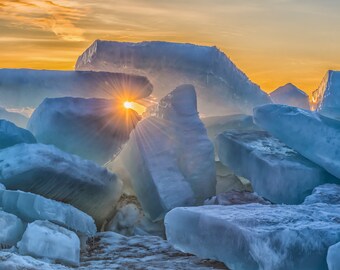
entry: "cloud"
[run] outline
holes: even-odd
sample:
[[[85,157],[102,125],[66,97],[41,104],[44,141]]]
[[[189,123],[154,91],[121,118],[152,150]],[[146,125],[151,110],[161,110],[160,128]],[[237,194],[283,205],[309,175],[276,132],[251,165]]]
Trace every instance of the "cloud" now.
[[[80,41],[84,40],[83,34],[84,34],[83,30],[77,26],[77,22],[87,15],[89,11],[80,1],[74,0],[2,0],[0,7],[0,19],[13,26],[37,28],[52,32],[60,39],[72,41]]]

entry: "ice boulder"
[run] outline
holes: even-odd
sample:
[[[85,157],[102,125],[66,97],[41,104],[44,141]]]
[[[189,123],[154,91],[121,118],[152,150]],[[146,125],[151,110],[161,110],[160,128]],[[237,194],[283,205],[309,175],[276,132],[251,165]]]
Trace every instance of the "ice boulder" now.
[[[0,210],[0,249],[3,248],[7,248],[15,245],[21,238],[23,234],[25,229],[25,225],[24,224],[18,217],[14,215]]]
[[[332,246],[328,249],[327,258],[328,270],[336,270],[340,269],[340,242]]]
[[[105,98],[112,99],[133,100],[146,97],[150,95],[153,88],[146,77],[126,74],[104,72],[76,71],[37,70],[25,69],[0,69],[0,94],[1,98],[0,103],[1,106],[14,108],[31,107],[36,108],[44,99],[48,97],[52,98],[70,96],[74,97],[93,98]]]
[[[333,204],[340,204],[340,185],[332,184],[325,184],[320,186],[319,186],[314,189],[312,194],[305,199],[304,204],[322,203]]]
[[[11,213],[19,217],[26,222],[31,222],[37,220],[47,220],[67,228],[81,235],[92,236],[96,233],[96,227],[92,218],[83,212],[72,206],[64,203],[45,198],[36,194],[19,191],[4,190],[2,193],[0,205],[2,205],[3,210],[9,213]]]
[[[120,155],[131,177],[132,185],[145,212],[153,221],[163,218],[164,214],[175,207],[202,203],[207,198],[215,194],[216,178],[215,180],[214,151],[213,146],[207,135],[206,130],[198,115],[196,104],[196,96],[194,87],[190,85],[181,85],[160,101],[155,116],[147,118],[138,123],[131,135],[128,143]]]
[[[194,207],[182,207],[174,209],[166,215],[165,220],[167,239],[175,248],[181,251],[194,254],[205,259],[214,259],[224,262],[229,269],[246,270],[285,270],[289,269],[310,270],[327,270],[326,257],[328,247],[338,242],[340,238],[340,228],[339,223],[340,205],[332,205],[322,204],[289,206],[285,205],[272,205],[248,204],[246,205],[220,206],[221,205]]]
[[[89,99],[66,97],[62,98],[45,99],[34,112],[29,121],[28,128],[35,136],[40,143],[48,144],[52,144],[64,151],[81,156],[83,158],[95,161],[100,164],[104,164],[120,151],[122,146],[128,139],[131,131],[140,119],[137,113],[131,109],[124,109],[122,100]]]
[[[324,77],[318,89],[312,93],[313,108],[319,112],[327,116],[334,118],[340,118],[340,71],[329,70]]]
[[[20,255],[28,255],[39,258],[47,259],[67,265],[74,266],[79,266],[80,256],[80,241],[78,237],[75,233],[48,221],[43,221],[39,220],[29,224],[21,240],[18,244],[18,250]]]
[[[264,131],[228,131],[219,135],[217,139],[218,151],[219,157],[222,163],[232,169],[236,174],[249,179],[255,192],[274,203],[297,204],[302,203],[306,196],[310,195],[315,187],[333,180],[333,177],[322,168],[305,158],[298,153]]]
[[[66,153],[52,146],[40,144],[22,144],[3,149],[0,153],[0,182],[4,184],[7,189],[16,190],[17,189],[37,194],[59,201],[70,204],[81,210],[94,218],[99,227],[107,218],[111,219],[115,205],[121,195],[122,185],[121,181],[112,173],[90,161],[83,160],[77,156]]]
[[[312,112],[294,107],[284,105],[272,104],[268,104],[254,109],[254,122],[267,131],[272,135],[310,160],[319,165],[338,178],[340,178],[340,155],[339,151],[340,143],[340,121],[335,120],[321,115],[315,112]]]
[[[16,126],[16,125],[9,121],[0,119],[0,149],[23,143],[27,143],[29,144],[36,143],[36,140],[32,133],[25,129]]]
[[[29,118],[22,114],[17,112],[13,112],[9,111],[2,107],[0,107],[0,119],[4,119],[9,121],[12,122],[19,127],[24,128],[26,128],[27,123]]]
[[[198,107],[201,114],[209,116],[236,113],[251,113],[254,106],[271,102],[269,96],[261,90],[259,86],[251,82],[247,76],[235,66],[232,62],[225,54],[215,47],[200,46],[196,45],[154,41],[137,43],[119,42],[96,40],[78,59],[76,66],[76,70],[92,70],[118,72],[141,75],[149,78],[154,87],[153,97],[159,100],[168,93],[168,89],[173,89],[180,84],[193,84],[197,91],[198,101]]]
[[[272,99],[273,103],[289,105],[292,106],[297,107],[308,110],[310,109],[309,98],[307,94],[303,91],[298,88],[294,85],[290,83],[287,84],[278,88],[270,94],[270,98]]]

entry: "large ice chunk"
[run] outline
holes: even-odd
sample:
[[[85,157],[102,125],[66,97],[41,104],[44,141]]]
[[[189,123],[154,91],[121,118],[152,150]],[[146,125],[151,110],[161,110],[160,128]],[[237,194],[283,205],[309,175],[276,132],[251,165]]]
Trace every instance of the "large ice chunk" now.
[[[264,131],[231,131],[220,134],[217,138],[218,152],[221,162],[233,170],[235,174],[249,179],[255,192],[275,203],[298,204],[303,202],[306,196],[310,195],[315,187],[335,179],[319,166],[308,160]]]
[[[31,143],[36,143],[36,140],[32,133],[25,129],[17,127],[16,125],[9,121],[0,119],[0,149],[12,146],[17,144],[26,143],[30,144]]]
[[[340,242],[330,247],[328,250],[327,258],[328,270],[336,270],[340,269]]]
[[[16,112],[7,111],[5,108],[1,107],[0,108],[0,119],[4,119],[14,123],[16,125],[22,128],[26,128],[27,122],[28,122],[28,118],[24,115],[20,113]]]
[[[89,99],[67,97],[63,98],[45,99],[43,103],[36,109],[29,121],[28,128],[36,137],[39,142],[47,144],[52,144],[67,152],[78,155],[86,159],[95,161],[100,164],[104,164],[120,151],[121,147],[128,139],[131,131],[140,119],[137,113],[130,109],[125,109],[121,100]]]
[[[216,183],[215,174],[213,145],[208,138],[205,128],[198,116],[196,105],[196,96],[194,87],[190,85],[182,85],[161,100],[154,116],[147,118],[140,122],[131,134],[129,142],[120,155],[131,177],[133,187],[144,210],[153,220],[161,219],[165,213],[175,207],[202,203],[207,198],[215,194],[215,187]]]
[[[222,115],[234,113],[251,113],[254,106],[271,102],[269,96],[260,89],[259,86],[251,82],[245,74],[239,70],[225,54],[215,47],[200,46],[191,44],[184,44],[165,42],[150,42],[134,43],[105,41],[97,40],[79,57],[76,66],[76,70],[94,70],[119,72],[142,75],[148,77],[154,86],[153,96],[158,100],[167,94],[169,89],[173,89],[180,84],[193,84],[197,90],[199,111],[203,115]]]
[[[74,206],[93,217],[99,226],[108,218],[113,214],[115,205],[121,195],[122,185],[121,181],[113,174],[92,162],[80,159],[79,157],[64,152],[52,146],[40,144],[20,144],[4,149],[0,153],[0,182],[5,184],[7,189],[17,189],[41,195],[45,197],[65,202]]]
[[[273,103],[289,105],[292,106],[297,107],[308,110],[310,109],[309,98],[307,94],[303,91],[298,88],[294,85],[290,83],[280,87],[275,90],[270,94],[270,98],[272,99]]]
[[[20,191],[16,191],[4,190],[0,198],[2,207],[4,211],[11,213],[19,217],[26,222],[31,222],[37,220],[48,220],[52,222],[65,227],[82,235],[93,236],[96,232],[96,227],[92,218],[83,212],[72,206],[60,202],[45,198],[39,195]]]
[[[0,105],[7,107],[14,107],[18,108],[27,107],[36,107],[46,98],[61,97],[68,96],[90,98],[90,97],[101,98],[116,98],[132,100],[146,97],[150,95],[152,91],[152,86],[146,77],[133,75],[104,72],[62,71],[48,70],[12,69],[0,69]]]
[[[334,120],[321,115],[317,113],[289,106],[274,104],[268,104],[254,109],[254,119],[257,124],[274,136],[310,160],[321,166],[336,177],[340,178],[340,155],[339,151],[340,143],[340,121]]]
[[[340,204],[340,185],[332,184],[325,184],[320,186],[319,186],[314,189],[312,194],[305,199],[304,204],[322,203],[335,204]]]
[[[340,71],[329,70],[324,77],[318,89],[313,92],[312,95],[313,107],[319,112],[327,116],[336,118],[340,118]]]
[[[23,223],[19,218],[14,215],[0,210],[0,250],[2,246],[3,247],[10,247],[16,244],[21,238],[24,232],[25,227]],[[0,205],[1,207],[1,202]]]
[[[175,248],[185,252],[192,253],[202,258],[216,259],[225,263],[230,269],[245,270],[285,270],[289,269],[310,270],[327,270],[326,257],[328,247],[340,241],[340,228],[339,223],[340,205],[332,205],[322,204],[289,206],[285,205],[271,205],[247,204],[249,205],[185,207],[173,209],[166,215],[165,220],[167,239]]]
[[[43,221],[39,220],[29,224],[21,240],[18,244],[18,250],[21,255],[29,255],[35,257],[48,259],[68,265],[73,266],[79,266],[80,252],[80,241],[78,237],[75,233],[48,221]]]

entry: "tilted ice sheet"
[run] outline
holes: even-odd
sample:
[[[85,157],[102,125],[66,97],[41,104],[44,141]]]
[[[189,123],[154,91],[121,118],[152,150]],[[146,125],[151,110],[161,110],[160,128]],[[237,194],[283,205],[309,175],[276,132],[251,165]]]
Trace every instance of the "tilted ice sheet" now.
[[[28,255],[39,258],[47,259],[67,265],[74,266],[79,266],[80,252],[80,241],[78,237],[75,233],[48,221],[39,220],[29,224],[21,240],[18,244],[18,252],[22,255]]]
[[[66,153],[52,146],[40,144],[20,144],[4,149],[0,151],[0,182],[4,184],[8,189],[21,190],[41,195],[45,197],[64,202],[72,205],[93,217],[99,227],[107,219],[113,214],[115,205],[121,195],[122,185],[121,181],[112,173],[90,161],[83,160],[77,156]]]
[[[340,241],[340,228],[339,223],[340,205],[332,205],[322,204],[289,206],[285,205],[271,205],[249,204],[248,205],[220,206],[183,207],[174,209],[166,215],[165,220],[167,239],[176,249],[197,255],[202,258],[210,258],[224,262],[229,268],[240,270],[285,270],[289,269],[310,270],[327,270],[326,258],[328,247]]]
[[[230,114],[234,113],[252,113],[252,108],[261,104],[270,103],[270,99],[267,94],[262,91],[259,86],[250,81],[248,77],[233,64],[232,62],[225,54],[215,47],[200,46],[191,44],[152,41],[150,42],[133,43],[96,40],[78,59],[76,66],[76,70],[91,70],[120,72],[145,76],[149,78],[154,87],[152,95],[156,100],[160,100],[164,96],[171,90],[181,84],[193,84],[197,91],[198,101],[198,107],[201,114],[209,116]]]
[[[269,104],[254,109],[254,122],[267,131],[272,135],[308,159],[314,162],[335,176],[340,178],[340,154],[339,150],[340,144],[340,121],[325,117],[317,113],[289,106],[274,104]]]
[[[26,222],[31,222],[37,220],[48,220],[59,225],[63,226],[80,234],[90,236],[94,235],[96,232],[96,227],[93,219],[89,216],[71,205],[45,198],[40,195],[19,191],[4,190],[0,196],[0,204],[5,212],[11,213],[19,217]]]
[[[94,161],[100,164],[104,164],[120,151],[122,146],[128,139],[131,131],[140,119],[136,111],[124,109],[122,100],[92,99],[66,97],[64,98],[49,98],[44,100],[34,112],[29,121],[28,128],[35,136],[40,143],[52,144],[64,151],[81,156],[83,158]]]
[[[297,204],[302,203],[306,196],[310,195],[315,187],[336,179],[321,167],[300,155],[298,153],[264,131],[229,131],[220,134],[217,138],[216,142],[220,161],[225,165],[235,172],[235,174],[249,179],[255,192],[269,200],[276,203]]]

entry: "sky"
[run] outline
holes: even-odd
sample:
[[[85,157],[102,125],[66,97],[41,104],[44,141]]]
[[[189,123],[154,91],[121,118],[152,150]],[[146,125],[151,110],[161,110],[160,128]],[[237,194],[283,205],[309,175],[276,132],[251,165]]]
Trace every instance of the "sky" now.
[[[340,69],[340,0],[334,0],[168,0],[18,0],[0,0],[0,68],[26,68],[72,70],[79,55],[96,39],[135,42],[149,40],[159,40],[175,42],[185,42],[218,47],[254,82],[267,92],[271,92],[281,85],[291,82],[309,94],[317,88],[328,69]]]

